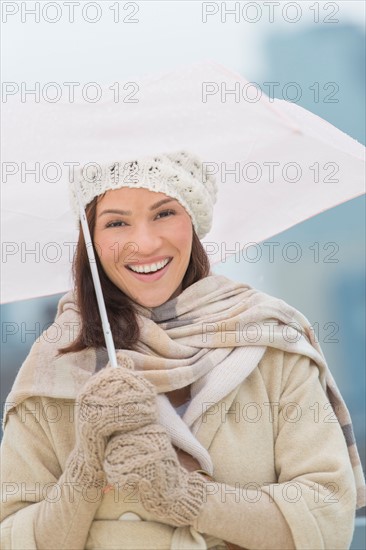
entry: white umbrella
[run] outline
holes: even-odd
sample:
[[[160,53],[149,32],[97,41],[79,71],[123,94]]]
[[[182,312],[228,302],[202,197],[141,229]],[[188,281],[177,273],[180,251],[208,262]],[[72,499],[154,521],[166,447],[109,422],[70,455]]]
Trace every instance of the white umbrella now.
[[[220,261],[227,251],[269,238],[310,217],[364,193],[364,147],[322,119],[294,104],[279,100],[271,100],[242,77],[215,63],[208,62],[182,68],[170,73],[134,80],[119,89],[90,87],[84,92],[85,100],[52,102],[51,87],[45,88],[39,104],[32,97],[22,103],[16,95],[6,96],[3,104],[2,191],[2,303],[65,292],[71,287],[71,264],[77,236],[68,204],[68,181],[72,165],[116,161],[139,155],[185,149],[197,153],[206,164],[206,169],[216,174],[219,190],[212,231],[203,240],[213,264]],[[99,92],[100,100],[92,102],[92,92]]]

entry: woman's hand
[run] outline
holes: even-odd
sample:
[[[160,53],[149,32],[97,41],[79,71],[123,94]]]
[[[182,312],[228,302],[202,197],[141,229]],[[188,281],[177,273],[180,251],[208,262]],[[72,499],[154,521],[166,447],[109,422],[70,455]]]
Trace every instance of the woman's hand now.
[[[155,423],[137,429],[131,432],[118,434],[111,438],[107,445],[103,467],[109,484],[118,486],[136,483],[138,487],[141,502],[145,509],[155,515],[161,522],[176,526],[192,525],[198,514],[204,502],[205,490],[205,479],[198,473],[189,471],[181,466],[177,456],[164,427]]]
[[[94,375],[90,379],[83,387],[76,400],[76,445],[68,460],[66,465],[69,481],[74,481],[85,487],[100,487],[105,485],[105,474],[103,470],[103,463],[105,448],[110,437],[117,433],[124,433],[149,424],[157,420],[156,397],[155,387],[137,373],[133,372],[133,363],[131,359],[119,351],[117,355],[118,367],[113,369],[109,364],[101,371]]]

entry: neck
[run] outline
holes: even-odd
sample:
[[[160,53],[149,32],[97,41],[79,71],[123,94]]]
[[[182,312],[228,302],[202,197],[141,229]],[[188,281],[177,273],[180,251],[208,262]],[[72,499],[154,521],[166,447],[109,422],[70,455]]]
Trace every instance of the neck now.
[[[190,386],[185,386],[187,387],[180,388],[166,393],[166,395],[173,406],[177,407],[178,406],[182,405],[188,401],[190,399],[191,395],[190,390]]]

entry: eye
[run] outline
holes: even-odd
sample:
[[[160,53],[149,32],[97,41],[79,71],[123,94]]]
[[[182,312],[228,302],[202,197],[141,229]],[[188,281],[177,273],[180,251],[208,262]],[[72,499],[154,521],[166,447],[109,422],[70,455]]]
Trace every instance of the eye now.
[[[164,217],[169,217],[171,215],[175,215],[176,212],[173,210],[165,210],[163,211],[158,214],[157,215],[157,219],[159,216]]]
[[[126,222],[120,221],[113,221],[106,224],[106,228],[112,227],[112,228],[116,227],[120,227],[124,225],[121,224],[128,225],[124,223]]]

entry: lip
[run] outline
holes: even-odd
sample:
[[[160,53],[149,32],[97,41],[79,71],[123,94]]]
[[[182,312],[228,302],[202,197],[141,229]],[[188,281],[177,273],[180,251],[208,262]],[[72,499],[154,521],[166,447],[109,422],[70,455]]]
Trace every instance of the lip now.
[[[150,274],[144,274],[135,272],[131,270],[127,267],[126,268],[130,274],[138,280],[144,282],[153,282],[158,280],[164,276],[172,262],[172,258],[170,258],[170,259],[166,266],[162,269],[158,271],[154,272]],[[136,263],[132,264],[128,264],[131,265],[139,265]],[[162,259],[166,259],[166,256],[162,258]]]

